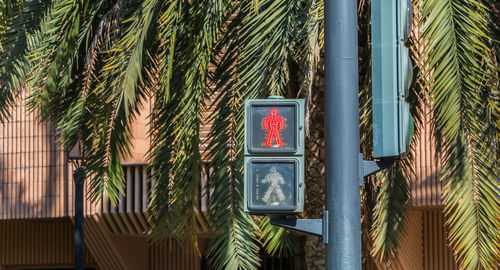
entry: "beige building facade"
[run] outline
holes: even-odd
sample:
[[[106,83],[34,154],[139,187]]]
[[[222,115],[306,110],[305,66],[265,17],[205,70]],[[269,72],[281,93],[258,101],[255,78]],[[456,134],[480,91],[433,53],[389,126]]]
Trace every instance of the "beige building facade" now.
[[[50,125],[39,123],[34,114],[27,114],[22,106],[13,107],[11,120],[0,126],[0,270],[72,269],[73,257],[73,222],[74,187],[71,175],[73,170],[63,150],[58,146],[56,138],[50,134]],[[113,206],[105,196],[96,204],[85,201],[85,224],[86,264],[89,269],[112,270],[159,269],[184,269],[189,270],[208,269],[205,260],[192,250],[183,247],[173,240],[154,243],[148,240],[146,233],[149,229],[147,207],[151,185],[147,178],[148,173],[145,164],[145,151],[149,143],[146,136],[146,116],[140,116],[133,126],[134,142],[133,155],[122,162],[126,177],[126,187],[118,206]],[[396,262],[390,267],[395,269],[426,270],[438,269],[447,270],[457,269],[452,252],[448,246],[440,196],[439,161],[435,156],[430,130],[426,127],[420,127],[421,137],[415,150],[416,162],[415,166],[416,176],[411,180],[412,206],[408,213],[406,228]],[[200,248],[203,253],[211,237],[207,232],[206,219],[202,213],[198,217],[200,236]],[[207,206],[203,198],[199,198],[200,210]],[[300,260],[293,268],[302,270]],[[373,263],[367,269],[377,269]],[[201,135],[206,134],[206,130],[202,130]]]

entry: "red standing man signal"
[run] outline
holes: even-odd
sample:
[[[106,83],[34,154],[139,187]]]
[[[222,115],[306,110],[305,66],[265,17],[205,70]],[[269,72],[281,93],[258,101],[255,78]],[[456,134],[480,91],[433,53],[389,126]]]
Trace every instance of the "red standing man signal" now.
[[[263,120],[263,126],[264,130],[268,130],[266,141],[265,140],[264,146],[269,147],[271,147],[273,139],[275,140],[275,145],[280,146],[284,146],[284,144],[281,139],[280,133],[281,132],[279,131],[284,129],[284,119],[280,114],[279,116],[276,109],[271,109],[270,111],[270,115],[267,115]]]

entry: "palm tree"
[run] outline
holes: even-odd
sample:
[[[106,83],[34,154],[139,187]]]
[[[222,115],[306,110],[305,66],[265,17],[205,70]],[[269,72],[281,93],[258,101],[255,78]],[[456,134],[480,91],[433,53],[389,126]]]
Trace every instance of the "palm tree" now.
[[[0,0],[0,120],[8,119],[9,109],[20,93],[26,92],[29,107],[40,112],[41,120],[52,122],[62,144],[69,149],[80,139],[89,151],[85,165],[93,174],[91,196],[96,201],[105,191],[114,202],[123,188],[123,176],[119,156],[129,154],[130,124],[147,100],[153,100],[149,134],[152,142],[148,159],[155,184],[149,209],[154,224],[152,235],[158,238],[172,236],[197,246],[196,226],[197,204],[202,167],[199,127],[208,120],[212,125],[206,153],[210,175],[205,191],[210,193],[208,215],[214,237],[209,253],[213,266],[218,269],[256,269],[259,263],[258,250],[262,244],[269,252],[293,252],[293,233],[269,225],[268,219],[252,217],[243,212],[242,184],[243,100],[250,98],[261,98],[271,95],[307,98],[310,108],[308,160],[317,170],[309,175],[308,189],[319,191],[321,183],[314,182],[321,173],[321,130],[322,85],[313,81],[322,76],[321,55],[323,47],[323,0],[285,1],[176,0],[112,1],[81,0]],[[418,104],[424,98],[431,101],[434,117],[432,122],[443,159],[443,196],[451,243],[458,255],[457,259],[464,269],[494,268],[500,260],[499,146],[500,136],[499,43],[491,38],[498,33],[498,3],[488,0],[414,0],[424,35],[413,40],[416,51],[425,53],[414,56],[420,70],[417,87],[413,91],[414,117],[419,118]],[[364,236],[378,261],[388,260],[396,246],[409,196],[405,179],[411,172],[410,160],[404,160],[364,186],[364,224],[371,227],[371,233]],[[360,104],[362,150],[367,158],[371,155],[370,139],[369,34],[368,1],[359,1],[361,57]],[[320,212],[321,201],[309,204],[305,215],[312,217]],[[209,119],[201,117],[208,108],[215,110]]]

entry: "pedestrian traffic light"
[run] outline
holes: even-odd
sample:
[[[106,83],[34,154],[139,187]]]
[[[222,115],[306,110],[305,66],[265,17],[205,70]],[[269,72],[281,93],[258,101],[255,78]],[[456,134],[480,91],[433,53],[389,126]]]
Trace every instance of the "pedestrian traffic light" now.
[[[409,57],[408,40],[411,32],[412,16],[411,4],[410,0],[372,0],[371,12],[372,54],[372,87],[373,145],[375,158],[390,157],[398,157],[405,154],[408,150],[413,130],[413,124],[410,113],[407,99],[412,82],[413,68]]]
[[[245,100],[245,149],[244,182],[245,212],[257,214],[271,214],[275,213],[288,214],[303,212],[304,191],[304,100],[298,99],[281,99],[272,98],[268,99]]]

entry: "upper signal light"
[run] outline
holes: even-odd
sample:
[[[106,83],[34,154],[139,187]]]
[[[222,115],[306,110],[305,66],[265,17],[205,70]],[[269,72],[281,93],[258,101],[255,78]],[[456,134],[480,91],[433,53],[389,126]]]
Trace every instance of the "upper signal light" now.
[[[303,107],[303,100],[287,99],[262,99],[260,100],[247,100],[245,106],[246,127],[245,130],[246,141],[245,154],[263,154],[267,153],[278,154],[303,154],[303,143],[300,138],[303,133],[303,112],[301,111]]]

